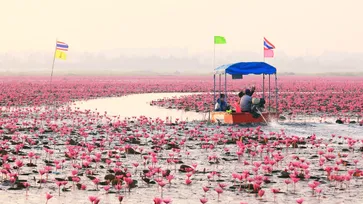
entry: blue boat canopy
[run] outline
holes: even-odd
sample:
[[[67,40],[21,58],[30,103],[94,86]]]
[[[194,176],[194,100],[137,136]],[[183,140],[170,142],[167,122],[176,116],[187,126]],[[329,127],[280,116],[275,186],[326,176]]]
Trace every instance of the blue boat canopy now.
[[[239,63],[228,64],[215,68],[215,74],[222,74],[226,73],[232,75],[243,75],[254,74],[258,75],[263,74],[275,74],[276,72],[276,68],[264,62],[237,62]]]

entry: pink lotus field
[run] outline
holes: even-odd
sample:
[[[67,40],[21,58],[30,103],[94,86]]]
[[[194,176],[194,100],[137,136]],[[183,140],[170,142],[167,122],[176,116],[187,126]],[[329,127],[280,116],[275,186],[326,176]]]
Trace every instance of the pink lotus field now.
[[[75,109],[71,107],[73,101],[107,97],[121,97],[126,95],[159,92],[206,92],[203,94],[151,101],[151,105],[160,106],[160,111],[170,108],[207,112],[212,105],[213,96],[209,94],[213,89],[213,77],[55,77],[50,87],[49,77],[2,77],[0,100],[2,106],[0,124],[0,163],[1,169],[0,200],[10,203],[91,203],[152,203],[156,204],[213,203],[249,204],[266,203],[362,203],[363,168],[362,155],[363,147],[362,128],[356,118],[361,115],[363,84],[362,77],[279,77],[279,109],[288,115],[315,114],[324,117],[341,118],[347,123],[354,119],[358,124],[328,124],[320,123],[266,126],[219,126],[202,121],[188,122],[166,118],[149,118],[142,116],[123,118],[94,110]],[[238,92],[254,83],[257,93],[261,90],[261,78],[247,77],[242,80],[229,81],[228,92]]]
[[[294,116],[298,114],[307,115],[317,114],[323,118],[327,117],[344,118],[346,122],[349,122],[347,118],[354,117],[352,118],[362,117],[363,97],[363,88],[361,88],[363,84],[362,78],[342,77],[332,77],[328,78],[318,77],[279,77],[278,87],[279,93],[278,97],[279,112]],[[210,82],[207,86],[212,88],[210,93],[170,98],[167,98],[151,102],[151,105],[155,105],[167,108],[172,108],[202,112],[207,112],[213,109],[214,105],[213,100],[213,81]],[[254,97],[262,97],[262,80],[254,76],[252,80],[230,80],[228,83],[232,82],[231,85],[227,85],[229,94],[228,102],[232,105],[239,103],[238,92],[250,87],[251,84],[255,84],[257,93]],[[271,107],[275,107],[275,86],[271,78]],[[269,103],[269,99],[266,92],[266,107]],[[268,85],[265,81],[265,91],[268,92]],[[216,95],[218,98],[219,92]]]

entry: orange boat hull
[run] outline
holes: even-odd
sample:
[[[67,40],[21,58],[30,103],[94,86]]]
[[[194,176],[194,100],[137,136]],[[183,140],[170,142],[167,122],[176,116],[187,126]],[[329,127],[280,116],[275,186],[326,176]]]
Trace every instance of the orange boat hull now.
[[[254,118],[251,113],[245,112],[238,113],[234,113],[230,114],[225,112],[212,112],[211,115],[211,122],[215,123],[218,120],[223,123],[230,124],[252,123],[266,123],[265,120],[268,121],[272,119],[277,119],[278,115],[277,113],[270,113],[266,112],[262,113],[263,117]]]

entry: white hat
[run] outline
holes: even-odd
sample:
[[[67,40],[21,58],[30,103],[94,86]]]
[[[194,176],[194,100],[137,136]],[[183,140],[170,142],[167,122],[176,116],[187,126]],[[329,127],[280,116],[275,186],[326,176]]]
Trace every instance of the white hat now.
[[[253,98],[252,100],[252,104],[256,105],[260,103],[260,99],[258,98]]]

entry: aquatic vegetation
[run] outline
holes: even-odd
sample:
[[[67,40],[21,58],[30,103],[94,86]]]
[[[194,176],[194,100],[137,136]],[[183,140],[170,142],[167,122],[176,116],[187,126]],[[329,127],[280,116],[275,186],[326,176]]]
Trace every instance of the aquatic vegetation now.
[[[349,78],[349,81],[342,77],[328,77],[324,78],[312,77],[281,77],[278,86],[279,91],[278,98],[278,103],[279,111],[287,116],[292,117],[299,114],[304,115],[318,115],[323,120],[327,117],[333,116],[337,119],[341,119],[348,124],[352,120],[358,121],[362,116],[363,98],[361,85],[363,85],[357,78]],[[151,102],[151,105],[160,106],[166,108],[173,108],[187,111],[208,112],[214,109],[214,104],[213,102],[214,98],[213,91],[209,93],[196,94],[185,96],[160,99]],[[227,95],[229,104],[234,106],[239,104],[238,92],[250,87],[251,81],[245,84],[236,89],[234,83],[228,90],[229,94]],[[271,104],[267,92],[265,93],[266,103],[266,108],[270,104],[274,109],[275,105],[275,97],[274,86],[271,86]],[[262,97],[262,88],[260,82],[255,82],[257,86],[255,97]],[[218,97],[218,91],[216,97]],[[266,92],[267,88],[265,87]]]
[[[1,100],[2,105],[0,123],[0,167],[2,176],[0,186],[3,191],[0,195],[0,199],[5,200],[12,192],[18,192],[17,196],[11,199],[26,203],[79,202],[96,204],[104,202],[115,203],[181,203],[185,200],[195,203],[214,203],[218,202],[241,203],[277,202],[308,203],[340,201],[353,199],[358,202],[363,200],[359,193],[361,189],[363,164],[360,160],[363,148],[363,141],[356,135],[335,135],[327,130],[325,134],[312,134],[308,137],[287,133],[283,128],[270,131],[261,127],[220,126],[207,124],[203,122],[191,123],[174,119],[136,117],[122,118],[91,110],[72,109],[70,105],[73,100],[86,100],[96,97],[108,97],[150,92],[206,92],[211,90],[210,78],[142,77],[138,78],[120,77],[98,78],[59,78],[54,80],[51,93],[48,80],[40,78],[6,78],[1,86]],[[360,81],[339,79],[335,84],[330,78],[323,80],[312,80],[308,83],[297,84],[293,82],[307,78],[290,79],[281,77],[281,87],[285,92],[314,91],[319,92],[318,97],[310,100],[319,101],[319,97],[331,98],[333,104],[350,104],[332,114],[345,114],[361,106]],[[281,105],[288,111],[302,111],[306,105],[303,101],[305,96],[301,93],[301,101],[291,98],[297,104]],[[229,90],[235,91],[249,84],[243,81],[233,82]],[[337,92],[345,90],[345,98],[330,92]],[[249,83],[253,83],[257,78],[253,78]],[[321,102],[311,105],[313,108]],[[300,96],[298,92],[294,97]]]

